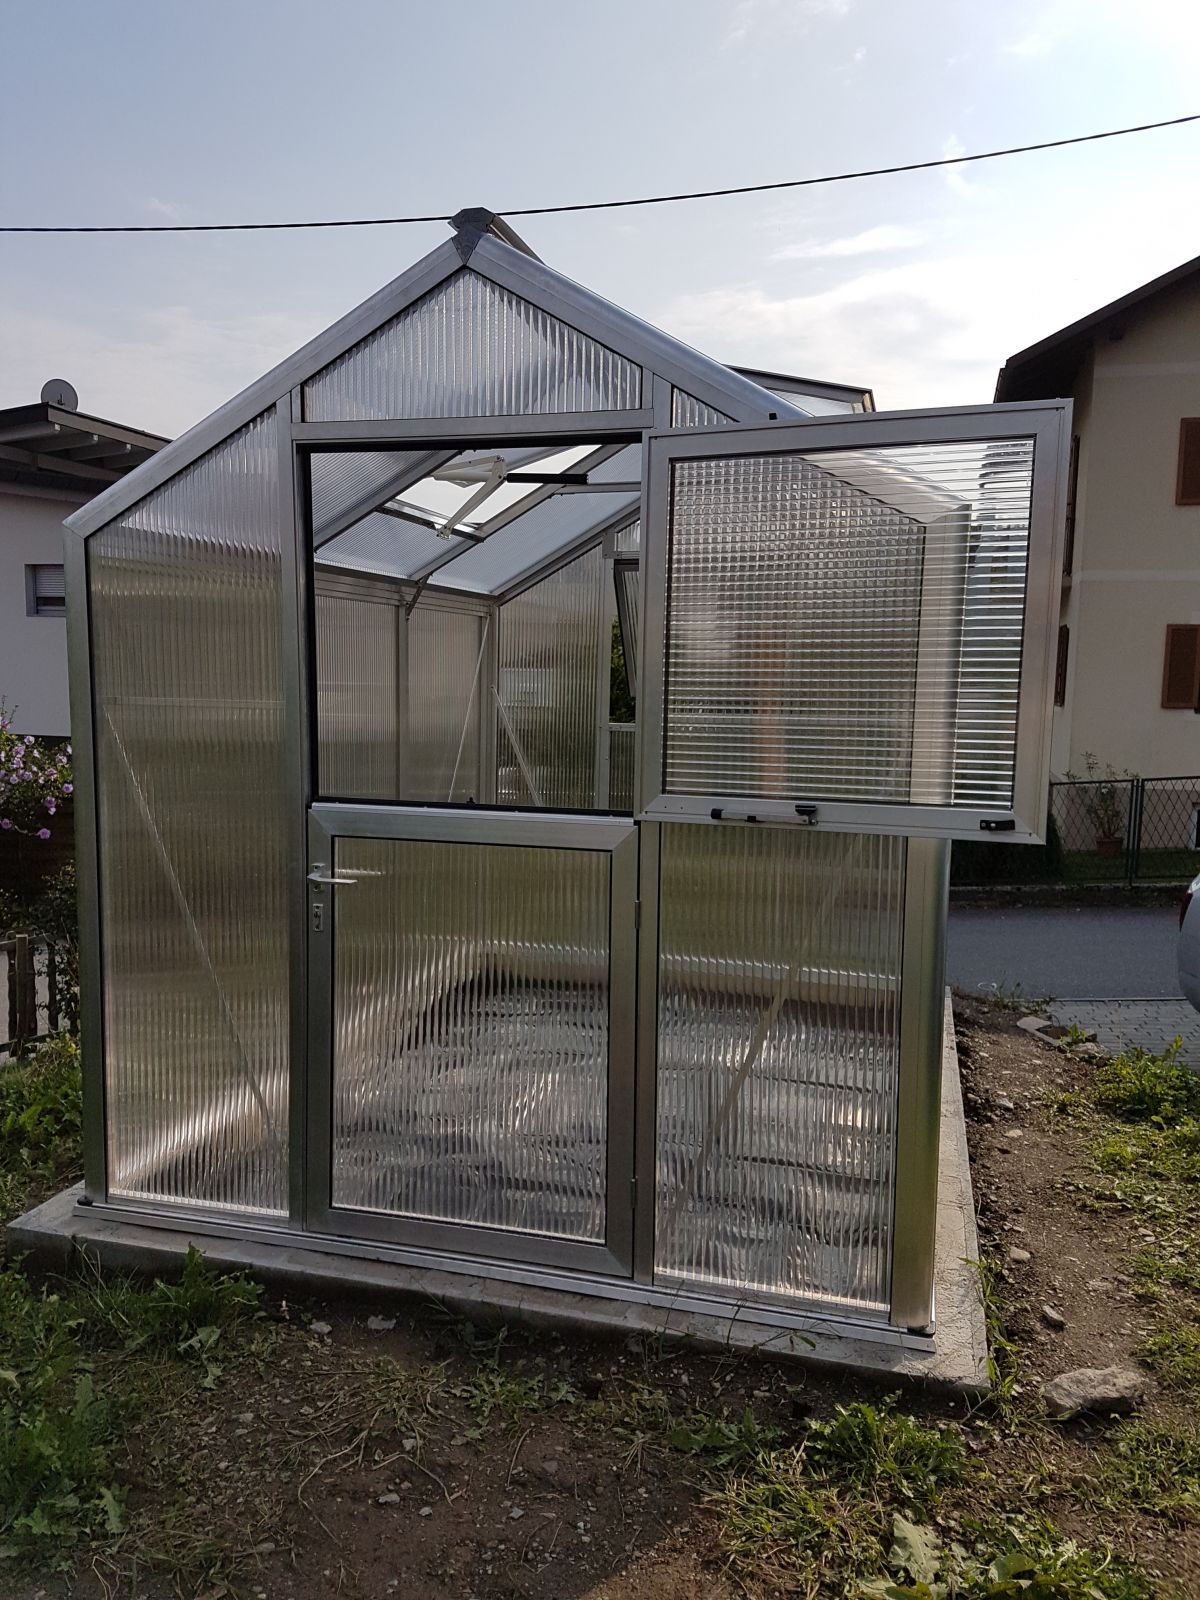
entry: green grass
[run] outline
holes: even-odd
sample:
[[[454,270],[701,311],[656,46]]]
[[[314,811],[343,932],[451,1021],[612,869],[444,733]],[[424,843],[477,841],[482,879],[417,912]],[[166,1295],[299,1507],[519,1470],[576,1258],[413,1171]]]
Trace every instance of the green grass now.
[[[902,1502],[924,1508],[932,1504],[943,1487],[961,1480],[965,1469],[965,1454],[959,1430],[951,1426],[929,1428],[896,1411],[894,1399],[877,1408],[862,1401],[837,1407],[831,1421],[812,1423],[803,1445],[805,1461],[814,1476],[864,1489],[875,1486],[884,1488]]]
[[[1200,1521],[1200,1430],[1193,1426],[1175,1428],[1140,1420],[1122,1426],[1095,1482],[1084,1487],[1085,1492],[1118,1509],[1136,1508],[1176,1522]]]
[[[913,1524],[897,1514],[893,1523],[893,1540],[887,1559],[888,1575],[858,1586],[860,1600],[1153,1600],[1155,1590],[1147,1578],[1108,1551],[1091,1550],[1062,1535],[1049,1521],[1015,1517],[980,1534],[969,1549],[957,1540],[947,1545],[934,1528]]]
[[[7,1220],[25,1208],[32,1196],[48,1185],[65,1181],[80,1169],[81,1086],[78,1044],[64,1034],[41,1046],[25,1060],[0,1064],[0,1221]]]
[[[1163,1322],[1155,1333],[1143,1341],[1139,1351],[1142,1358],[1161,1382],[1200,1402],[1200,1327],[1194,1322],[1186,1322],[1172,1317]]]
[[[1094,1077],[1094,1094],[1097,1107],[1113,1116],[1127,1122],[1155,1122],[1164,1127],[1175,1127],[1186,1119],[1200,1116],[1200,1077],[1178,1060],[1183,1041],[1178,1037],[1160,1055],[1134,1048],[1119,1055],[1099,1068]]]

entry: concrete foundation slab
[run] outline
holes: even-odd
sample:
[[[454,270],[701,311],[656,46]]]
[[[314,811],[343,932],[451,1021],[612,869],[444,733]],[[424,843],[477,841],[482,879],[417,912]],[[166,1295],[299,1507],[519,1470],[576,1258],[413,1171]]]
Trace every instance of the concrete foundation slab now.
[[[544,1287],[473,1271],[454,1271],[387,1258],[383,1247],[345,1252],[290,1232],[273,1237],[211,1225],[159,1226],[79,1205],[80,1190],[67,1190],[13,1222],[7,1230],[8,1248],[51,1270],[66,1270],[76,1249],[87,1248],[106,1269],[172,1275],[191,1243],[224,1270],[239,1270],[292,1295],[329,1297],[349,1291],[359,1298],[436,1300],[469,1316],[484,1307],[529,1320],[686,1339],[703,1346],[753,1350],[879,1377],[978,1394],[988,1389],[986,1331],[977,1270],[978,1248],[953,1022],[947,997],[943,1060],[939,1190],[935,1284],[936,1326],[933,1340],[887,1328],[853,1329],[818,1316],[787,1320],[748,1303],[724,1305],[683,1294],[664,1304],[637,1303],[584,1287]]]

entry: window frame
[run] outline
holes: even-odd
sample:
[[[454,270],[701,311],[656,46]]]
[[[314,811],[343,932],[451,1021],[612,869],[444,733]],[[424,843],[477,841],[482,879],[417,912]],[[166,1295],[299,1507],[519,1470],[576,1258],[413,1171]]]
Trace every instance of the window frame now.
[[[639,782],[635,814],[643,821],[742,822],[813,826],[842,831],[1027,843],[1044,843],[1071,432],[1070,400],[961,408],[920,410],[650,433],[648,441],[643,529],[643,590],[639,722]],[[843,800],[801,795],[773,798],[666,793],[663,778],[671,466],[679,460],[962,442],[999,442],[1007,439],[1034,440],[1029,542],[1012,807],[1006,809]]]
[[[1180,420],[1175,497],[1175,505],[1181,507],[1200,506],[1200,416],[1182,416]],[[1185,494],[1185,463],[1189,430],[1196,432],[1196,438],[1194,448],[1197,459],[1195,493],[1191,495]]]
[[[1195,712],[1200,709],[1200,623],[1166,623],[1164,634],[1162,687],[1159,708],[1169,711],[1182,710]],[[1190,700],[1169,699],[1171,655],[1173,635],[1179,632],[1190,632],[1192,636],[1192,683]]]
[[[26,616],[30,618],[54,618],[66,620],[65,566],[62,562],[25,563]],[[62,577],[61,604],[47,607],[38,592],[38,574],[46,570],[56,570]]]

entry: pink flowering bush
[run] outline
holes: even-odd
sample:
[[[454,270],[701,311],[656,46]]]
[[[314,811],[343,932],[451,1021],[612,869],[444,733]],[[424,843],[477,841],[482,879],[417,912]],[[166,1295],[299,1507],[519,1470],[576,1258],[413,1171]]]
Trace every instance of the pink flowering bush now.
[[[0,699],[0,830],[21,832],[43,841],[50,840],[58,824],[56,818],[73,792],[70,744],[56,746],[12,730],[12,715]]]

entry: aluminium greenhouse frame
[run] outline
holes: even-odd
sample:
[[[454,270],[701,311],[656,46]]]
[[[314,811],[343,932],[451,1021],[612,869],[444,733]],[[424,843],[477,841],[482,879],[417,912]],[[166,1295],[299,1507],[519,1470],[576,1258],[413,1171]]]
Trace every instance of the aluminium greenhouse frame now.
[[[922,1342],[932,1333],[949,837],[1037,839],[1048,779],[1048,711],[1070,409],[1065,403],[811,419],[796,405],[668,338],[560,276],[533,257],[497,219],[471,212],[456,219],[456,236],[70,520],[66,542],[81,927],[85,1206],[133,1222],[385,1259],[659,1307],[684,1307],[786,1327],[821,1317],[862,1337]],[[283,611],[279,620],[284,720],[288,973],[287,1208],[278,1220],[113,1193],[109,1175],[105,994],[93,616],[89,570],[89,540],[249,424],[274,412]],[[1030,441],[1029,539],[1019,640],[1020,682],[1012,804],[894,805],[789,793],[774,800],[709,793],[682,799],[662,789],[671,475],[680,460],[795,450],[801,428],[806,450],[880,450],[913,439],[927,449],[1018,437]],[[642,599],[637,786],[632,817],[565,816],[509,809],[330,803],[314,789],[316,727],[309,461],[314,451],[554,444],[582,439],[618,450],[631,439],[642,441],[640,492]],[[607,1161],[610,1238],[605,1248],[545,1241],[528,1248],[519,1234],[409,1219],[403,1233],[359,1215],[348,1232],[330,1202],[330,933],[325,883],[337,880],[331,852],[319,854],[335,822],[339,837],[518,840],[611,850],[631,922],[618,925],[618,897],[613,899],[612,983],[628,1000],[617,1007],[608,1071],[632,1117],[610,1119]],[[887,1314],[867,1317],[854,1307],[662,1281],[656,1273],[659,864],[664,826],[712,831],[765,826],[825,833],[902,835],[903,871]],[[639,373],[640,405],[611,410],[313,420],[305,414],[308,382],[465,269],[633,364]],[[499,604],[631,520],[627,509],[602,518],[495,599]],[[184,920],[193,916],[160,836],[156,845]],[[524,505],[496,519],[496,531],[523,515]]]

